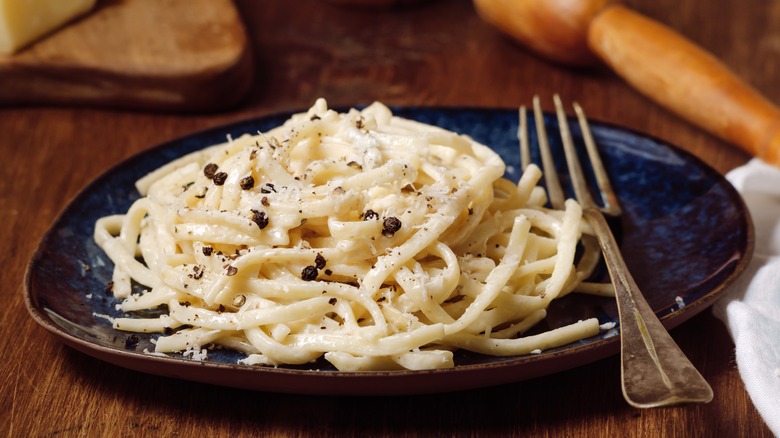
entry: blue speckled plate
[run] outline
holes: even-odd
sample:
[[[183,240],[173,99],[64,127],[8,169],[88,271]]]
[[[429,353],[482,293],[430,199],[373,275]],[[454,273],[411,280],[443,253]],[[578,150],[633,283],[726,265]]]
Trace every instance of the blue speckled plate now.
[[[111,276],[112,264],[91,239],[95,220],[102,216],[124,212],[138,196],[133,183],[148,172],[184,154],[241,134],[267,130],[287,120],[289,113],[235,123],[190,135],[149,150],[115,166],[84,189],[67,207],[43,239],[28,268],[24,291],[28,309],[36,321],[77,349],[116,365],[150,373],[234,387],[282,392],[317,394],[412,394],[467,389],[526,379],[578,366],[617,353],[619,344],[617,328],[583,341],[530,356],[499,358],[458,352],[456,368],[445,370],[348,373],[336,371],[322,360],[307,367],[264,368],[236,364],[239,354],[213,349],[207,361],[199,362],[178,356],[160,357],[142,353],[145,348],[152,349],[149,335],[138,335],[138,342],[128,342],[128,333],[115,331],[107,321],[93,314],[117,315],[115,299],[103,291]],[[693,156],[667,143],[615,126],[594,122],[591,128],[626,214],[613,225],[630,269],[651,306],[669,329],[679,324],[711,305],[725,287],[744,270],[753,249],[752,225],[739,194],[719,174]],[[464,133],[496,149],[508,163],[508,178],[517,179],[518,157],[516,137],[517,119],[515,110],[477,109],[396,108],[396,114]],[[595,315],[603,323],[617,320],[614,300],[570,295],[551,306],[546,329]],[[555,116],[546,115],[547,130],[551,135],[557,131]],[[581,139],[576,123],[571,123],[575,142]]]

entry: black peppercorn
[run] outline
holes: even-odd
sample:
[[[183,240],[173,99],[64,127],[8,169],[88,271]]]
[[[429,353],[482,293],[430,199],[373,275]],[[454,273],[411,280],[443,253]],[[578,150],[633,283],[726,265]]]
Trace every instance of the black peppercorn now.
[[[391,237],[401,228],[402,224],[398,218],[394,217],[387,217],[383,222],[383,229],[382,234],[386,237]]]
[[[375,210],[369,209],[363,213],[363,220],[365,221],[373,219],[377,219],[379,218],[379,214],[374,211]]]
[[[249,190],[254,187],[255,182],[254,178],[250,175],[240,180],[240,187],[244,190]]]
[[[323,254],[318,253],[315,258],[315,266],[316,268],[321,270],[322,269],[326,266],[327,261],[326,260],[322,255]]]
[[[213,163],[208,163],[204,168],[204,175],[209,179],[213,179],[218,169],[218,165]]]
[[[260,229],[264,229],[268,225],[269,221],[268,217],[266,216],[265,212],[259,211],[254,209],[250,211],[253,212],[252,221],[257,224]]]
[[[301,273],[301,278],[305,281],[311,281],[316,280],[318,274],[318,270],[315,266],[311,265],[309,265],[304,268]]]
[[[217,172],[213,177],[213,181],[215,185],[220,186],[224,184],[228,176],[228,174],[224,172]]]

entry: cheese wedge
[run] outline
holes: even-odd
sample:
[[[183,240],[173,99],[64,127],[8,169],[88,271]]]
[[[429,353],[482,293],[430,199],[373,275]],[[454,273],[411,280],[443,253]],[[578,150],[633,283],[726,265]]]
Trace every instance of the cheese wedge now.
[[[0,54],[11,54],[61,26],[71,20],[89,11],[95,5],[95,0],[0,0]]]

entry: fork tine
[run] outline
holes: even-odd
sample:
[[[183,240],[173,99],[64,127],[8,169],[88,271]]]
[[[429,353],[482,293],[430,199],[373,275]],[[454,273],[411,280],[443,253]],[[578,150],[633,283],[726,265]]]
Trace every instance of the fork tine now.
[[[602,199],[603,205],[601,211],[612,216],[618,216],[622,214],[622,210],[615,194],[613,190],[608,176],[604,167],[588,124],[584,111],[578,103],[574,101],[573,106],[578,119],[585,145]]]
[[[524,172],[531,163],[530,146],[528,139],[527,112],[526,108],[523,104],[519,109],[519,125],[517,133],[520,148],[521,170]]]
[[[583,110],[579,104],[574,101],[573,106],[578,119],[591,167],[594,174],[603,206],[597,205],[592,199],[572,138],[566,114],[560,97],[555,93],[554,99],[561,137],[563,142],[566,160],[577,200],[584,207],[590,207],[600,209],[603,213],[613,216],[619,216],[622,212],[620,205],[614,192],[591,133],[588,122]]]
[[[583,208],[597,208],[590,194],[577,154],[572,138],[566,114],[559,95],[555,94],[553,97],[558,121],[559,129],[564,149],[566,161],[574,190],[577,200]]]
[[[544,116],[541,109],[540,100],[538,96],[533,97],[534,118],[536,123],[537,137],[537,142],[539,146],[539,151],[542,159],[543,173],[551,206],[555,209],[563,209],[565,198],[562,190],[553,158],[551,153],[546,130],[544,123]]]

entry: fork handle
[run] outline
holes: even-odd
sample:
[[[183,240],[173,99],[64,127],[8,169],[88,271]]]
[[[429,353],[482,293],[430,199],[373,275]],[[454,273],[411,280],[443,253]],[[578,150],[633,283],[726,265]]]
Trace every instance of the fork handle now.
[[[591,50],[636,89],[679,115],[721,138],[770,163],[780,166],[780,110],[749,85],[741,80],[713,56],[669,28],[620,5],[615,5],[605,9],[594,17],[588,29],[588,44]]]
[[[603,215],[592,207],[583,211],[599,241],[615,290],[620,318],[622,390],[625,398],[632,406],[646,408],[670,405],[685,402],[707,403],[713,399],[713,393],[711,387],[676,344],[643,297],[640,290],[631,276],[620,253],[618,245]]]

